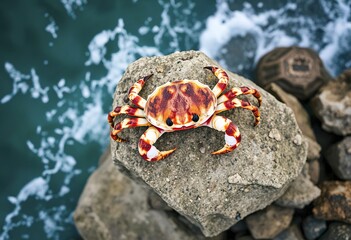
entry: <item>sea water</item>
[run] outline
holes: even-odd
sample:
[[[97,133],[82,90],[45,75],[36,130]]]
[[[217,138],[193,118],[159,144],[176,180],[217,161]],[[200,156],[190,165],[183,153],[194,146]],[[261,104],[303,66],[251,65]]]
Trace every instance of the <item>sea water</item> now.
[[[0,4],[1,8],[0,69],[1,162],[0,175],[1,184],[0,199],[0,239],[80,239],[73,223],[72,214],[88,176],[97,168],[97,160],[109,144],[109,127],[106,121],[107,112],[111,110],[113,92],[127,65],[141,57],[166,55],[176,51],[195,49],[203,51],[229,69],[254,80],[254,66],[262,55],[276,47],[294,45],[313,48],[319,54],[333,77],[351,66],[351,0],[252,1],[158,0],[149,1],[133,0],[99,1],[85,0],[17,1],[3,0]]]

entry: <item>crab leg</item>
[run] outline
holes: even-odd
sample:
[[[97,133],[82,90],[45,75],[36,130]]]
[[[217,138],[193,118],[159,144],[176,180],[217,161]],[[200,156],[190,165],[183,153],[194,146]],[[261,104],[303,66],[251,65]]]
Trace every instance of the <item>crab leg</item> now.
[[[226,142],[225,146],[221,149],[211,153],[216,155],[219,154],[223,154],[229,152],[230,152],[236,148],[240,144],[241,138],[240,132],[235,124],[233,124],[231,120],[222,116],[219,116],[215,115],[207,125],[207,126],[215,129],[219,131],[225,132],[225,142]]]
[[[139,107],[143,109],[145,108],[146,100],[140,96],[138,95],[145,83],[153,74],[152,74],[139,79],[129,90],[129,94],[128,96],[132,103]]]
[[[115,117],[121,114],[126,114],[130,116],[142,117],[146,117],[146,115],[144,111],[138,108],[134,108],[128,105],[123,105],[125,106],[118,106],[112,111],[108,114],[108,122],[112,128],[113,126],[114,128],[114,123],[113,121]]]
[[[219,68],[212,66],[204,67],[204,68],[207,69],[208,69],[212,71],[212,72],[219,80],[218,82],[212,90],[216,97],[217,97],[223,92],[227,85],[229,79],[227,73],[223,70]]]
[[[176,148],[166,151],[160,151],[154,146],[153,145],[157,140],[164,132],[163,130],[150,126],[140,138],[138,147],[140,155],[147,161],[157,161],[161,160],[165,158],[176,150]]]
[[[247,87],[243,86],[245,87],[235,87],[231,89],[224,94],[220,97],[217,99],[218,104],[232,99],[240,95],[246,95],[251,94],[258,100],[259,104],[260,107],[262,103],[262,98],[260,93],[255,89]]]
[[[110,134],[112,139],[118,142],[125,142],[126,140],[119,137],[117,134],[126,128],[131,128],[145,126],[149,126],[151,125],[146,119],[142,118],[127,118],[122,121],[116,124],[114,128],[111,132],[111,134]]]
[[[230,100],[229,100],[222,103],[218,105],[216,109],[215,114],[219,113],[223,111],[229,110],[235,108],[239,108],[239,107],[250,110],[252,111],[255,117],[255,122],[254,124],[255,126],[259,124],[260,120],[260,113],[257,107],[250,104],[249,102],[235,98]]]

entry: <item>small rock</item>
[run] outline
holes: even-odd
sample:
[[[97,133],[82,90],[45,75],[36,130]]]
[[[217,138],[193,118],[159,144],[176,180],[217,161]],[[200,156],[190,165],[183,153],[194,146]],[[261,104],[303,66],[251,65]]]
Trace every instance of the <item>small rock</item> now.
[[[78,230],[84,239],[89,240],[136,239],[172,239],[176,240],[181,239],[204,239],[201,233],[196,233],[184,227],[184,223],[180,223],[174,215],[174,213],[168,214],[163,211],[158,211],[150,209],[147,202],[149,194],[148,190],[132,181],[132,180],[121,173],[114,165],[109,151],[102,157],[106,160],[101,160],[101,165],[90,177],[81,196],[77,207],[74,213],[74,220]]]
[[[299,227],[296,225],[294,224],[287,229],[282,232],[276,237],[271,240],[304,240],[304,238],[301,232]]]
[[[308,137],[306,137],[306,138],[308,145],[308,149],[307,160],[309,161],[318,160],[320,158],[321,146],[314,140]]]
[[[318,55],[312,50],[308,48],[292,47],[284,48],[277,48],[269,52],[260,59],[256,70],[258,83],[264,87],[273,82],[277,84],[286,91],[292,94],[301,100],[304,100],[310,97],[326,82],[331,78]]]
[[[200,149],[199,149],[201,153],[203,153],[204,155],[205,151],[205,147],[200,147]]]
[[[275,205],[271,205],[266,208],[250,215],[245,219],[248,227],[252,235],[256,239],[262,239],[273,238],[275,237],[289,226],[293,216],[294,210],[289,208],[285,208]]]
[[[322,237],[318,240],[347,240],[351,239],[351,225],[343,223],[333,222],[328,227],[328,229],[326,233],[322,235]]]
[[[184,216],[201,229],[206,236],[216,236],[249,214],[265,207],[278,198],[286,190],[288,186],[299,174],[307,158],[307,144],[304,138],[300,146],[292,142],[296,135],[301,134],[291,109],[278,101],[271,95],[248,80],[231,72],[226,71],[229,77],[228,91],[231,87],[248,86],[259,89],[263,98],[263,103],[260,109],[262,121],[258,127],[253,127],[253,112],[242,109],[236,109],[223,113],[237,125],[241,133],[241,145],[232,152],[220,155],[213,155],[209,153],[222,147],[225,143],[224,133],[205,127],[169,133],[165,133],[155,144],[160,150],[167,150],[177,147],[176,151],[165,159],[159,162],[147,162],[142,159],[137,149],[139,138],[146,131],[145,127],[127,129],[121,133],[121,137],[128,139],[127,143],[111,142],[112,158],[116,164],[123,167],[128,175],[140,180],[150,187],[173,209]],[[138,77],[154,73],[153,77],[147,81],[140,93],[141,97],[146,98],[159,86],[167,82],[183,79],[191,79],[198,80],[207,85],[212,89],[218,81],[217,77],[203,67],[213,65],[220,67],[216,62],[200,52],[190,51],[179,52],[166,56],[141,58],[135,62],[129,65],[116,90],[113,101],[114,107],[127,104],[122,100],[125,95],[124,89],[128,89],[137,81]],[[252,95],[239,96],[257,106],[257,101]],[[273,134],[274,139],[267,140],[269,133],[274,128],[279,135]],[[240,173],[240,182],[229,177]],[[159,73],[154,70],[160,66],[168,70]],[[126,116],[118,116],[116,122],[121,121]],[[205,154],[200,151],[201,147],[207,148]],[[241,214],[237,219],[237,212]]]
[[[274,139],[278,141],[281,141],[282,139],[280,133],[277,129],[272,129],[269,133],[269,137]]]
[[[321,120],[323,129],[335,133],[335,134],[345,136],[351,134],[351,68],[339,76],[336,81],[331,81],[320,89],[319,93],[311,100],[311,105],[313,110],[317,117]]]
[[[309,204],[320,195],[321,192],[319,188],[314,185],[310,180],[308,174],[308,165],[306,164],[304,169],[300,175],[293,181],[287,190],[275,203],[281,206],[285,207],[298,208],[302,209]]]
[[[339,181],[324,181],[321,186],[321,195],[314,203],[313,213],[316,218],[327,220],[333,220],[346,222],[351,224],[351,181],[347,181],[343,182]]]
[[[297,134],[299,135],[296,135],[294,140],[292,141],[297,145],[301,145],[302,143],[302,139],[301,135]]]
[[[320,164],[318,160],[313,160],[308,162],[309,167],[308,168],[308,174],[312,183],[317,184],[319,180],[320,176]]]
[[[311,216],[309,216],[303,221],[302,225],[303,231],[305,236],[307,240],[314,240],[321,236],[327,229],[327,226],[326,221],[319,219],[317,219]]]
[[[340,142],[330,147],[327,151],[325,156],[329,164],[332,168],[335,174],[340,178],[344,180],[351,180],[351,154],[349,151],[351,148],[351,136],[345,138]]]
[[[237,173],[237,174],[228,177],[228,183],[233,184],[237,184],[248,185],[251,183],[247,181],[240,176],[241,175]]]

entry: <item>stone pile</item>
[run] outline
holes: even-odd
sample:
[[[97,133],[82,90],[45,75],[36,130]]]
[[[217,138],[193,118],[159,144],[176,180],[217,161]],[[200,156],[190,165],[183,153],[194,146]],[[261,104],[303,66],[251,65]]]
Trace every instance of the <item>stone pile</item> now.
[[[242,135],[241,145],[233,152],[218,156],[210,155],[212,151],[221,148],[224,143],[224,133],[206,127],[164,134],[155,145],[159,150],[167,150],[178,147],[174,153],[162,161],[152,163],[144,161],[138,153],[137,144],[146,127],[125,130],[120,134],[130,142],[124,143],[111,142],[111,150],[103,157],[104,161],[90,179],[82,195],[74,215],[77,227],[84,239],[230,239],[241,240],[264,239],[286,240],[343,239],[351,234],[351,192],[350,171],[351,147],[347,124],[351,122],[348,110],[350,93],[349,82],[350,74],[346,71],[337,81],[331,80],[319,59],[307,57],[289,61],[285,58],[286,64],[293,64],[290,69],[304,72],[299,74],[304,77],[309,76],[308,69],[320,73],[306,83],[300,83],[296,90],[293,84],[287,88],[276,81],[267,82],[262,89],[250,81],[227,70],[230,80],[228,87],[248,86],[258,89],[264,98],[260,109],[262,123],[254,128],[252,112],[241,109],[230,110],[221,114],[231,119],[239,128]],[[126,96],[130,87],[139,77],[153,74],[139,94],[145,98],[157,87],[169,81],[184,79],[196,79],[212,88],[218,80],[202,67],[219,64],[200,52],[188,51],[161,57],[143,58],[131,64],[118,84],[114,97],[113,107],[128,104]],[[306,110],[309,98],[317,118],[311,117]],[[250,96],[238,97],[246,100],[257,106],[256,98]],[[341,93],[334,93],[340,87],[344,88]],[[344,129],[337,128],[341,123],[345,123]],[[120,121],[126,116],[120,116],[115,121]],[[329,86],[331,81],[339,86]],[[319,129],[317,117],[322,122]],[[287,48],[285,56],[292,51]],[[311,87],[304,88],[304,84]]]

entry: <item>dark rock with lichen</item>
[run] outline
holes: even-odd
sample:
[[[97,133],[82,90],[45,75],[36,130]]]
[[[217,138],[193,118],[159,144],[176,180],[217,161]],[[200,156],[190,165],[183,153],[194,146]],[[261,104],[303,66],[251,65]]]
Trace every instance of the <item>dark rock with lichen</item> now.
[[[313,215],[317,218],[326,220],[330,220],[343,221],[347,223],[351,223],[351,182],[349,181],[341,182],[343,181],[324,181],[321,186],[321,196],[314,202]]]
[[[251,112],[241,109],[228,111],[222,114],[230,118],[240,129],[242,136],[241,145],[233,152],[218,156],[211,155],[210,152],[223,146],[224,142],[224,133],[205,127],[195,129],[164,134],[155,145],[161,150],[168,150],[177,146],[177,151],[162,161],[153,163],[144,161],[140,156],[137,149],[138,140],[146,128],[128,129],[121,134],[130,141],[126,143],[111,142],[112,157],[116,164],[124,168],[124,172],[153,189],[167,204],[199,227],[206,236],[214,236],[224,231],[249,214],[265,207],[282,195],[288,186],[299,174],[305,162],[307,153],[307,146],[297,125],[291,109],[279,102],[272,96],[250,81],[231,72],[227,71],[230,79],[228,89],[235,86],[248,86],[256,88],[263,94],[263,104],[260,109],[262,122],[257,128],[253,127],[254,120]],[[184,79],[196,79],[212,88],[218,81],[214,76],[202,68],[211,65],[221,66],[201,52],[190,51],[174,53],[168,56],[143,58],[129,65],[116,90],[113,107],[127,104],[124,100],[132,84],[137,81],[139,77],[154,74],[152,78],[148,80],[140,94],[145,98],[157,87],[169,81]],[[250,95],[242,98],[256,104],[256,99]],[[118,116],[117,121],[123,119]]]

